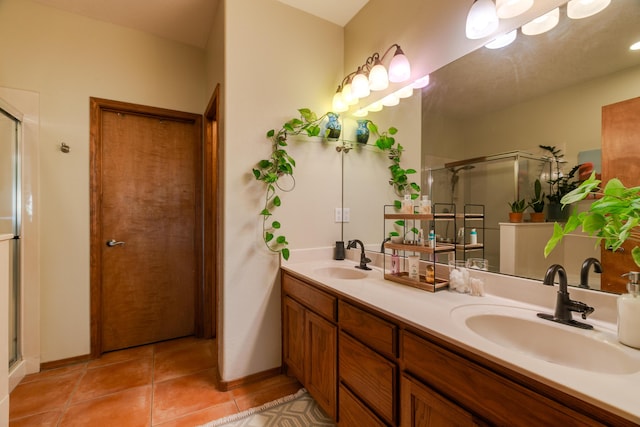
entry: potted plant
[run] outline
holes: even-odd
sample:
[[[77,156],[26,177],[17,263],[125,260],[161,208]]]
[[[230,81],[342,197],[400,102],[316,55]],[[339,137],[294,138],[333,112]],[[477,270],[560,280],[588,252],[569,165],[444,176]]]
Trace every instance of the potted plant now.
[[[550,186],[550,194],[546,196],[549,201],[548,212],[548,220],[555,221],[565,222],[569,215],[569,211],[563,209],[564,205],[560,202],[564,196],[576,188],[580,183],[576,176],[581,164],[576,165],[566,174],[563,173],[561,164],[564,163],[564,155],[561,150],[553,146],[538,145],[539,147],[548,152],[553,164],[552,178],[547,181]]]
[[[512,212],[509,212],[509,221],[512,223],[521,223],[523,220],[523,214],[527,207],[525,199],[519,200],[517,199],[509,203],[510,208]]]
[[[567,205],[578,202],[595,193],[599,197],[590,205],[589,209],[583,212],[579,212],[575,208],[563,227],[556,223],[554,227],[554,233],[545,247],[544,253],[546,257],[565,236],[581,226],[583,231],[598,238],[598,242],[604,240],[606,248],[615,251],[619,249],[625,241],[640,242],[640,234],[636,228],[640,223],[640,187],[627,188],[616,178],[609,180],[604,189],[599,188],[601,181],[596,178],[595,171],[588,179],[584,181],[574,190],[562,198],[561,203]],[[640,247],[635,246],[630,253],[636,265],[640,268]]]
[[[544,192],[542,192],[542,186],[540,180],[536,178],[534,185],[534,196],[527,205],[533,209],[530,215],[531,222],[545,222],[544,212],[543,212],[545,204],[544,198],[546,196]]]

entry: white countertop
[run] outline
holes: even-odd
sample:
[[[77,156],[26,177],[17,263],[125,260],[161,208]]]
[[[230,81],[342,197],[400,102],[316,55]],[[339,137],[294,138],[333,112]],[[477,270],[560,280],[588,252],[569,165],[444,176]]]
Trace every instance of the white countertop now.
[[[14,235],[12,234],[0,234],[0,241],[9,240],[13,239],[14,237]]]
[[[320,274],[316,270],[328,267],[354,268],[357,263],[349,260],[333,261],[327,251],[320,251],[321,256],[312,261],[311,251],[299,256],[293,256],[291,261],[283,261],[282,269],[298,274],[358,301],[374,306],[381,311],[462,348],[469,350],[490,360],[640,424],[640,370],[631,374],[614,374],[594,372],[565,366],[546,361],[519,351],[506,348],[488,340],[470,330],[452,315],[452,311],[464,306],[479,305],[491,306],[494,311],[498,306],[515,307],[532,310],[532,319],[537,319],[535,312],[553,313],[556,288],[540,285],[540,292],[544,293],[544,299],[549,301],[549,305],[538,305],[498,296],[494,285],[487,283],[489,291],[482,298],[445,290],[434,293],[424,291],[384,279],[382,269],[374,267],[367,273],[367,278],[354,280],[333,278]],[[632,358],[637,358],[640,367],[640,350],[634,350],[617,342],[616,325],[589,317],[587,321],[595,327],[590,331],[575,331],[584,334],[597,334],[598,339],[625,352]],[[510,284],[507,294],[515,291]],[[519,279],[511,278],[516,287]],[[550,323],[562,328],[575,328]],[[590,303],[598,312],[599,306]],[[573,299],[582,300],[573,297],[574,289],[570,289]],[[603,311],[611,311],[610,306]],[[491,280],[488,274],[486,281]]]

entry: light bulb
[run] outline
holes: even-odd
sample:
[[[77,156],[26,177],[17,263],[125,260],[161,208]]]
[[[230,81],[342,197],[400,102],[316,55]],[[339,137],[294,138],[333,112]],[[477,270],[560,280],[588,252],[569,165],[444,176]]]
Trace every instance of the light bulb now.
[[[332,110],[335,112],[344,112],[348,110],[348,106],[344,101],[344,100],[340,91],[339,91],[334,94],[332,105]]]
[[[497,14],[498,18],[503,19],[509,19],[518,16],[522,14],[531,8],[534,2],[533,0],[496,0],[496,6]]]
[[[362,71],[360,70],[355,76],[352,81],[352,92],[354,96],[360,99],[369,96],[370,92],[368,79]]]
[[[389,77],[386,68],[382,64],[379,59],[376,59],[376,63],[370,71],[368,82],[370,91],[371,90],[379,91],[387,88],[389,83]]]
[[[567,16],[572,19],[580,19],[589,17],[598,13],[604,9],[610,4],[611,0],[570,0],[567,5]]]
[[[353,95],[352,86],[351,82],[350,81],[344,85],[342,92],[342,97],[344,102],[349,106],[354,105],[358,102],[358,98]]]
[[[557,8],[541,16],[522,26],[521,30],[523,34],[528,35],[536,35],[541,34],[552,29],[558,24],[559,20],[559,8]]]
[[[466,24],[466,36],[470,39],[478,39],[486,37],[495,31],[498,27],[499,22],[495,6],[492,0],[475,0],[475,1],[468,13]]]
[[[411,69],[410,64],[407,58],[404,54],[401,48],[398,46],[389,66],[389,81],[397,83],[402,82],[408,80],[411,74]]]

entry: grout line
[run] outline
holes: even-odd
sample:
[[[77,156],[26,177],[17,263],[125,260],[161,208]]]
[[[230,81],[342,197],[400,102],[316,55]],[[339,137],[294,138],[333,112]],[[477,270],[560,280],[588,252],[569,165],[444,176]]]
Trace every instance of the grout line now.
[[[61,413],[58,419],[57,426],[60,426],[64,417],[67,413],[67,411],[70,406],[74,396],[78,390],[83,378],[86,376],[89,362],[83,362],[83,366],[81,374],[77,380],[75,385],[67,400],[61,409]]]

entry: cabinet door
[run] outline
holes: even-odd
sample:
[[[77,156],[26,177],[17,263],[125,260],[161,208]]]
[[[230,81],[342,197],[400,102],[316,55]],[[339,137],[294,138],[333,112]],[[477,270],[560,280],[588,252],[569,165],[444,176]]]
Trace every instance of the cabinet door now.
[[[283,301],[283,323],[282,327],[283,335],[283,359],[288,373],[296,377],[299,381],[304,382],[304,378],[305,326],[305,308],[287,296]]]
[[[321,317],[307,310],[305,314],[306,351],[305,360],[305,378],[304,385],[317,402],[331,418],[336,419],[337,381],[337,327]]]
[[[449,427],[478,426],[472,415],[453,403],[443,397],[428,387],[405,375],[401,377],[401,427]]]

